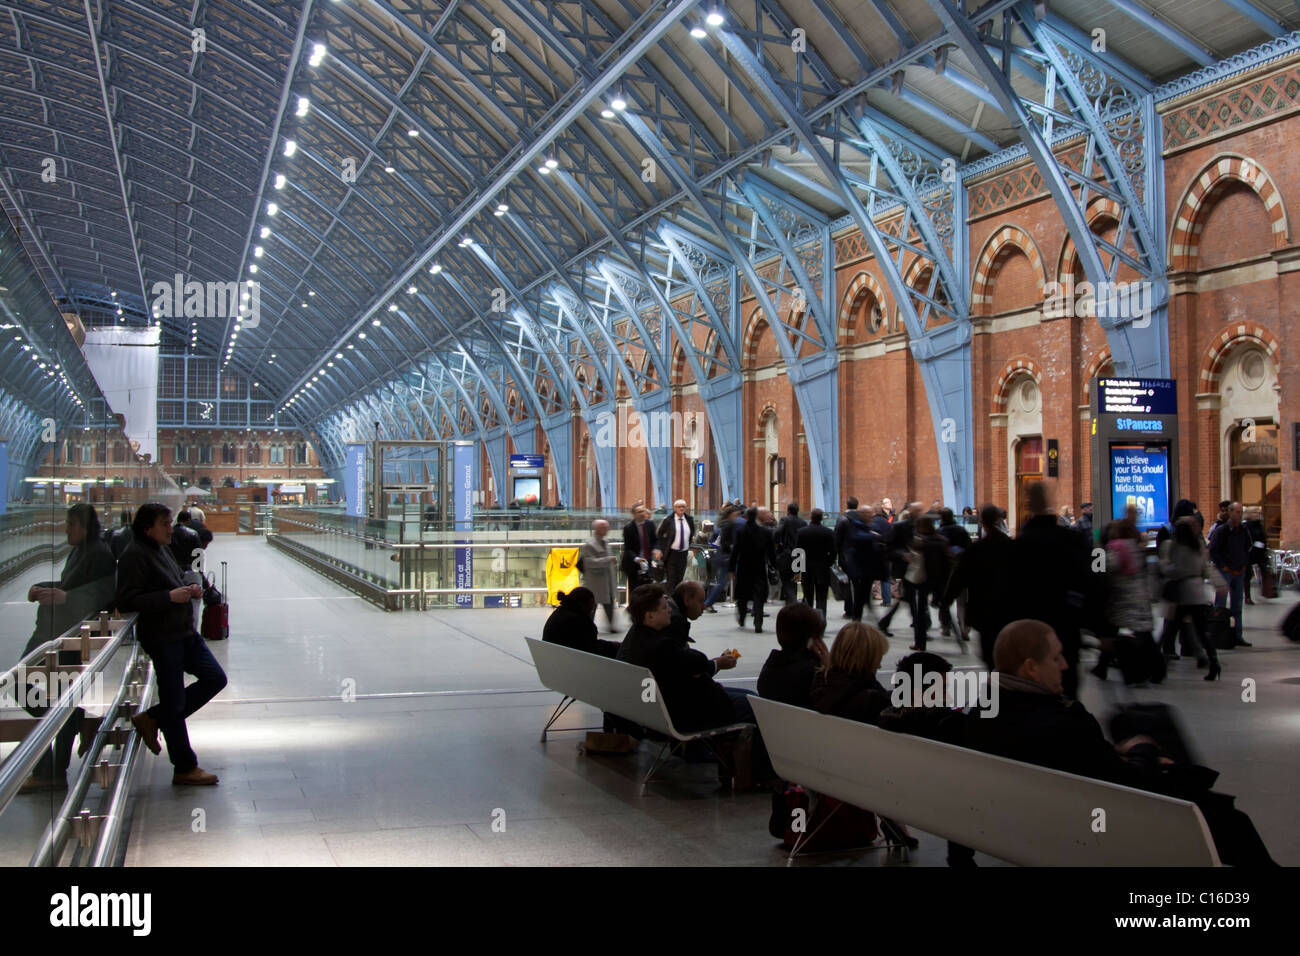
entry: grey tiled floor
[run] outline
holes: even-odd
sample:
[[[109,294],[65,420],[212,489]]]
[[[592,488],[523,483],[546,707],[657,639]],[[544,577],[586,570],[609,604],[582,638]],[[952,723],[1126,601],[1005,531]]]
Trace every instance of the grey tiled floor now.
[[[647,745],[633,757],[586,757],[576,749],[581,733],[559,733],[543,746],[537,735],[559,696],[541,689],[522,638],[539,635],[546,610],[382,612],[253,539],[222,535],[208,557],[229,560],[232,640],[209,645],[231,677],[225,692],[191,720],[191,736],[202,765],[222,777],[217,788],[172,788],[166,758],[147,757],[138,775],[127,865],[782,865],[785,859],[765,830],[769,804],[765,794],[722,795],[712,766],[675,763],[643,795],[637,781],[652,760]],[[1176,662],[1166,685],[1136,695],[1177,705],[1209,764],[1222,771],[1219,788],[1237,795],[1280,863],[1300,865],[1300,829],[1294,825],[1294,796],[1300,783],[1300,648],[1281,639],[1273,629],[1283,610],[1276,606],[1250,608],[1248,637],[1257,647],[1225,654],[1225,681],[1205,684],[1191,661]],[[770,619],[764,635],[740,630],[727,612],[703,617],[692,629],[701,650],[711,655],[734,645],[744,654],[732,680],[750,688],[774,642]],[[802,865],[944,865],[944,841],[917,833],[922,845],[905,860],[882,852],[811,859]],[[30,630],[31,608],[0,604],[6,653],[18,651]],[[1088,676],[1083,698],[1099,715],[1114,697]],[[593,709],[575,705],[559,725],[575,729],[600,722]],[[905,612],[897,624],[886,668],[906,652]],[[956,663],[975,663],[948,641],[933,642]],[[1258,703],[1241,702],[1243,676],[1258,683]],[[2,601],[22,600],[12,587],[0,592]],[[338,700],[344,687],[355,688],[355,702]],[[832,609],[832,630],[839,626],[839,609]]]

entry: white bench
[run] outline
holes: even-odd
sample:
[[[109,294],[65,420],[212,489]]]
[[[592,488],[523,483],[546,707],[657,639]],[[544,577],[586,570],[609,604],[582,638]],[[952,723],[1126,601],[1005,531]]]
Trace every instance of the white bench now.
[[[785,779],[1012,863],[1041,866],[1219,866],[1219,858],[1203,816],[1191,802],[1052,770],[755,697],[751,701],[772,764]],[[1093,832],[1097,809],[1104,810],[1105,832]]]
[[[668,738],[642,782],[643,786],[653,777],[675,745],[698,739],[712,750],[712,738],[754,725],[739,723],[693,732],[683,732],[674,727],[661,694],[645,695],[646,688],[655,687],[650,669],[621,661],[526,637],[541,683],[549,689],[562,694],[563,698],[543,728],[541,739],[545,743],[549,729],[575,700],[585,703],[659,733]]]

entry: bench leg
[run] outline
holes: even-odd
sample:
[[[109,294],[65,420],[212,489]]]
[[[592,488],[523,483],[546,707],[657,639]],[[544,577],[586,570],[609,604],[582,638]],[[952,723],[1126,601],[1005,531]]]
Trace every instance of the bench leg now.
[[[724,785],[724,789],[734,789],[734,783],[735,769],[733,765],[718,749],[713,746],[712,738],[706,736],[699,738],[707,749],[712,753],[722,767],[726,769],[729,775],[728,779],[730,786]]]
[[[547,740],[547,734],[552,725],[557,721],[574,701],[576,699],[565,696],[550,717],[543,729],[540,740],[544,744]]]
[[[644,794],[644,789],[666,760],[672,749],[676,745],[676,741],[669,739],[665,743],[656,757],[650,769],[640,783]]]

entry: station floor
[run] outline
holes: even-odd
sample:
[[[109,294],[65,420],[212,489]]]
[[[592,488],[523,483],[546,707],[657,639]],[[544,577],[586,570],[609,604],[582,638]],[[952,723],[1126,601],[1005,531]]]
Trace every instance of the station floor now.
[[[228,560],[232,638],[209,645],[231,679],[225,691],[190,721],[191,738],[202,766],[222,778],[215,788],[172,787],[166,758],[147,755],[138,775],[125,864],[131,866],[300,865],[784,865],[785,855],[765,829],[771,802],[765,793],[722,794],[713,767],[672,761],[643,792],[638,781],[653,759],[649,744],[630,756],[586,756],[579,751],[581,732],[561,732],[540,744],[539,732],[559,697],[541,689],[523,639],[540,636],[546,609],[385,613],[271,548],[260,538],[219,535],[209,552],[209,567]],[[1300,866],[1300,827],[1295,826],[1294,799],[1300,785],[1300,647],[1283,640],[1275,626],[1298,595],[1292,588],[1280,600],[1248,608],[1247,637],[1255,647],[1224,653],[1224,680],[1206,684],[1191,660],[1176,661],[1164,686],[1134,691],[1129,698],[1170,703],[1178,709],[1208,764],[1222,772],[1217,789],[1235,794],[1280,864]],[[744,655],[729,680],[750,688],[775,641],[770,620],[762,635],[738,627],[725,609],[692,625],[698,647],[710,656],[736,646]],[[944,865],[944,841],[918,832],[920,848],[904,856],[882,852],[809,857],[798,865]],[[30,630],[31,606],[19,607],[25,587],[8,586],[0,594],[5,654],[15,657]],[[1100,717],[1124,690],[1085,676],[1084,702]],[[575,705],[556,726],[576,729],[600,724],[594,709]],[[958,665],[977,663],[950,641],[935,639],[931,646]],[[905,652],[910,634],[897,624],[885,670]],[[1248,676],[1258,683],[1258,702],[1243,703],[1241,681]],[[831,631],[839,627],[841,609],[832,607]],[[13,639],[21,614],[30,623]]]

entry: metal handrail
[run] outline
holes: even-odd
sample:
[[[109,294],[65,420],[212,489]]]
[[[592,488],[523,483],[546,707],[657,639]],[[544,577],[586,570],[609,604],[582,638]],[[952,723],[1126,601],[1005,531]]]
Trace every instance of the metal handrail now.
[[[98,782],[103,787],[107,786],[109,774],[114,771],[114,795],[110,808],[119,808],[100,820],[99,846],[111,838],[113,848],[106,858],[111,860],[115,854],[121,822],[118,792],[125,785],[127,793],[138,754],[139,738],[129,728],[121,763],[112,765],[99,760],[105,748],[113,744],[114,725],[121,716],[124,709],[140,711],[147,705],[155,686],[155,676],[150,659],[141,653],[140,645],[134,644],[117,696],[107,710],[79,772],[57,815],[46,828],[29,863],[31,867],[52,866],[59,858],[77,815],[88,816],[90,811],[83,809],[78,812],[92,783]],[[139,691],[138,700],[128,700],[131,691]]]
[[[129,636],[133,636],[137,615],[132,614],[122,620],[123,625],[112,638],[85,667],[68,691],[53,702],[34,728],[0,767],[0,813],[4,812],[78,706],[92,684],[94,676],[101,671]]]
[[[116,856],[126,815],[125,810],[143,746],[142,738],[137,733],[130,733],[123,751],[123,755],[108,807],[102,818],[99,842],[91,858],[90,867],[111,866]],[[146,705],[156,686],[156,673],[150,663],[140,702],[141,710]]]

